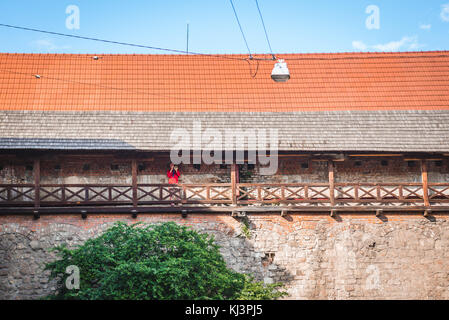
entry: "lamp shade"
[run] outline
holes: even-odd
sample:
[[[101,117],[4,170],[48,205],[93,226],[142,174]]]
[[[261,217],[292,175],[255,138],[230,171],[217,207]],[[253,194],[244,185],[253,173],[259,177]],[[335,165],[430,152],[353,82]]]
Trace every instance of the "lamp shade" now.
[[[287,66],[287,63],[283,60],[281,59],[276,63],[275,64],[271,74],[271,77],[274,81],[279,82],[285,82],[290,79],[290,75],[289,70]]]

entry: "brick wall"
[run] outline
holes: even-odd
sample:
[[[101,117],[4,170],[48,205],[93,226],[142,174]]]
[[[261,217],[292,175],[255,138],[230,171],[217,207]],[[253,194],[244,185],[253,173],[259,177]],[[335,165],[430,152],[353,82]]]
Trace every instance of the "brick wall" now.
[[[56,183],[75,184],[80,183],[131,184],[131,165],[129,160],[105,158],[80,159],[76,157],[72,157],[57,161],[41,161],[41,183]],[[419,161],[405,161],[399,158],[369,159],[365,157],[341,162],[335,162],[335,182],[421,182],[421,169]],[[259,163],[251,167],[246,164],[240,165],[240,182],[265,183],[328,183],[328,170],[326,161],[313,161],[298,157],[294,158],[280,157],[276,174],[267,176],[261,175]],[[182,164],[180,168],[182,173],[180,183],[230,183],[230,166],[217,164],[196,166]],[[33,183],[33,163],[24,161],[19,163],[0,158],[0,183]],[[138,183],[167,183],[166,173],[169,166],[169,158],[156,157],[150,161],[138,161]],[[428,161],[429,182],[449,182],[449,161],[445,159],[440,161]]]
[[[339,162],[335,162],[335,176],[336,182],[421,182],[421,169],[419,161],[408,162],[401,159],[393,158],[391,159],[351,159],[347,161]]]
[[[199,231],[214,235],[228,266],[238,271],[252,274],[268,283],[279,281],[285,282],[289,293],[288,299],[449,299],[449,215],[436,215],[431,218],[410,214],[388,215],[380,219],[372,215],[342,215],[333,219],[326,215],[293,214],[285,217],[269,214],[249,215],[251,238],[247,238],[241,233],[240,222],[228,215],[216,214],[191,214],[185,219],[176,214],[140,214],[136,220],[127,215],[105,215],[93,214],[83,221],[79,215],[43,215],[38,221],[23,215],[4,215],[0,217],[0,299],[36,299],[54,290],[54,283],[48,281],[48,274],[42,271],[42,266],[54,256],[46,251],[55,245],[64,243],[73,246],[99,234],[116,221],[153,223],[172,221],[191,226]]]
[[[63,183],[66,184],[81,184],[85,183],[96,184],[131,184],[131,164],[129,160],[121,160],[105,158],[89,159],[77,159],[77,157],[57,161],[41,161],[41,184]],[[181,165],[182,179],[183,183],[230,183],[230,165],[209,165],[202,164],[199,168],[192,165]],[[34,183],[33,174],[33,163],[26,162],[22,161],[18,163],[0,158],[0,183]],[[138,183],[167,183],[168,179],[166,175],[169,165],[168,158],[155,158],[151,161],[138,161]]]
[[[4,162],[0,162],[0,183],[21,184],[32,183],[34,182],[32,164],[21,164],[19,165],[2,161]]]
[[[428,164],[428,175],[429,181],[440,182],[445,182],[449,181],[449,161],[447,160],[443,160],[439,161],[429,161]]]
[[[247,164],[240,165],[240,182],[257,183],[328,183],[328,175],[327,162],[319,161],[309,161],[299,158],[279,158],[277,172],[273,175],[260,175],[260,165],[256,164],[253,168]]]

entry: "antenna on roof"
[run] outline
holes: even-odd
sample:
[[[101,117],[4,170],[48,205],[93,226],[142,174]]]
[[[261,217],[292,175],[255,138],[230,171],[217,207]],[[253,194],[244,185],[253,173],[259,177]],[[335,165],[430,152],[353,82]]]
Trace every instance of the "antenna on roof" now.
[[[189,21],[187,21],[187,32],[186,37],[187,35],[186,46],[186,54],[189,54]]]

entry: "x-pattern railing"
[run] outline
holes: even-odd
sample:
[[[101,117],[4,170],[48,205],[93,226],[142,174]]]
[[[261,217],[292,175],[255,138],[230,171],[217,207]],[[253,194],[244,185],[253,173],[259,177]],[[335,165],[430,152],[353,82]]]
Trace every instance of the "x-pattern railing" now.
[[[437,183],[431,183],[428,185],[429,195],[429,200],[433,201],[444,202],[449,202],[449,184]]]
[[[34,185],[0,185],[0,202],[21,202],[34,201],[34,197],[35,189]]]
[[[329,184],[305,183],[292,183],[286,184],[272,183],[237,183],[234,190],[232,183],[212,183],[208,184],[181,184],[177,185],[163,184],[114,185],[74,184],[43,184],[38,186],[31,184],[0,184],[0,206],[28,205],[45,206],[98,205],[147,205],[177,203],[182,204],[229,204],[240,205],[285,203],[337,205],[348,203],[407,203],[422,205],[426,191],[421,183],[335,183],[332,191]],[[449,202],[449,183],[429,183],[427,193],[431,204],[442,202]],[[39,195],[39,199],[35,199],[35,194]]]
[[[353,184],[343,183],[337,183],[335,186],[335,195],[336,201],[345,202],[395,202],[399,201],[406,202],[422,202],[424,199],[424,192],[422,184],[418,183],[403,183],[399,184],[379,183],[380,184],[370,183]]]
[[[257,203],[295,202],[329,202],[330,198],[330,187],[326,184],[259,184],[241,183],[237,185],[237,202],[242,204]]]

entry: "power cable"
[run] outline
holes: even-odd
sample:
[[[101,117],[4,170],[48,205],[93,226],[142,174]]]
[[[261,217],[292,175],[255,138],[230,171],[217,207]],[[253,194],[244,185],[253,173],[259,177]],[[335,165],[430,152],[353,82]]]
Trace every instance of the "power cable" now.
[[[238,18],[238,16],[232,0],[229,0],[231,4],[236,19],[242,35],[244,41],[247,48],[249,54],[249,58],[252,59],[253,59],[250,49],[243,31],[242,27]]]
[[[273,58],[273,60],[276,60],[276,58],[273,52],[269,39],[267,31],[265,25],[263,17],[258,3],[258,0],[255,0],[256,4],[263,27],[265,34],[266,38],[270,51],[271,54]]]
[[[222,55],[201,53],[189,51],[189,52],[182,50],[172,49],[152,46],[123,42],[116,41],[82,36],[73,35],[62,33],[31,28],[13,25],[4,24],[0,23],[0,26],[22,30],[35,32],[54,35],[60,36],[80,39],[100,42],[127,46],[143,48],[162,51],[177,53],[185,53],[189,54],[220,58],[227,59],[244,61],[247,59],[243,58],[231,57]]]
[[[252,68],[250,60],[246,60],[249,66],[250,72],[250,74],[252,78],[256,78],[259,68],[259,61],[260,63],[259,59],[255,59],[257,63],[256,68],[254,73],[252,72]]]
[[[181,50],[158,47],[122,42],[89,37],[79,36],[55,32],[18,26],[5,24],[0,23],[0,27],[5,27],[28,31],[55,35],[59,36],[75,38],[121,45],[144,48],[177,53],[185,53],[223,59],[242,61],[248,61],[248,58],[242,58],[232,57],[228,55],[211,54],[194,52],[190,51],[189,52]],[[330,57],[307,57],[305,53],[302,57],[292,58],[283,58],[284,60],[289,61],[314,60],[320,60],[324,61],[331,60],[348,60],[371,59],[405,58],[436,58],[449,57],[448,53],[442,53],[438,55],[434,55],[422,54],[422,52],[415,52],[420,54],[419,56],[401,55],[389,55],[389,53],[379,53],[367,52],[365,56],[350,56],[336,57],[338,56]],[[273,59],[252,57],[252,60],[268,61]],[[327,53],[316,53],[324,56]],[[357,53],[348,53],[352,55]]]

